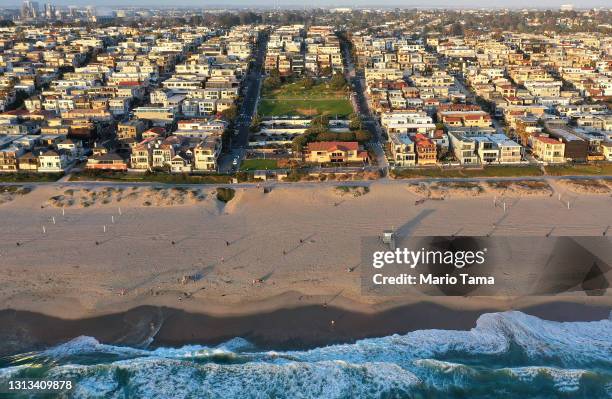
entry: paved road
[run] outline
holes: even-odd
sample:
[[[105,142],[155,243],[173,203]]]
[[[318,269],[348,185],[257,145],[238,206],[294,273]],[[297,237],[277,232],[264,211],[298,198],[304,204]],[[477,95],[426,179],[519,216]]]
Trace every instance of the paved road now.
[[[239,112],[235,125],[235,130],[238,134],[232,134],[231,139],[231,144],[229,152],[222,154],[219,160],[219,171],[224,173],[230,171],[234,168],[233,161],[234,158],[244,159],[250,133],[249,129],[252,117],[256,110],[260,92],[260,88],[263,80],[262,67],[264,62],[268,37],[267,33],[262,33],[257,46],[254,63],[247,74],[243,87],[246,89],[242,105]]]
[[[503,177],[478,177],[456,178],[422,178],[396,179],[384,178],[373,180],[335,181],[314,182],[310,181],[292,182],[271,181],[256,183],[203,184],[172,184],[153,182],[123,182],[101,181],[39,182],[12,182],[0,183],[0,186],[24,186],[77,187],[120,187],[131,186],[176,187],[195,188],[214,187],[247,188],[266,186],[284,186],[293,185],[303,187],[340,186],[368,186],[374,183],[382,185],[398,185],[421,182],[477,182],[500,181],[552,181],[568,179],[575,180],[612,179],[612,175],[582,175],[560,176],[547,176]]]
[[[346,69],[346,79],[354,85],[354,103],[357,107],[356,111],[362,115],[363,124],[372,135],[371,148],[376,153],[377,162],[385,175],[387,174],[389,165],[384,152],[383,145],[384,141],[381,127],[378,121],[371,113],[368,104],[365,91],[365,81],[357,72],[349,49],[349,45],[346,41],[341,41],[341,45]]]

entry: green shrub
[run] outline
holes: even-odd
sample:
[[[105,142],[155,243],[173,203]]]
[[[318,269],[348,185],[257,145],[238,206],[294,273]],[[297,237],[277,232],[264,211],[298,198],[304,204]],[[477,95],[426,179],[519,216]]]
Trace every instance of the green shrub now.
[[[218,200],[222,202],[227,203],[233,199],[235,195],[235,190],[231,188],[217,188],[217,193],[216,195]]]

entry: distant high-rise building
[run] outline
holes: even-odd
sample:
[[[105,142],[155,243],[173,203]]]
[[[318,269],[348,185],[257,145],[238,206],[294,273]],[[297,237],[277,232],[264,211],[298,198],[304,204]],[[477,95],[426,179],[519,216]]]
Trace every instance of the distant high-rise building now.
[[[560,11],[573,11],[574,7],[574,5],[572,4],[564,4],[560,6]]]
[[[50,3],[46,3],[44,6],[44,14],[45,18],[50,19],[51,19],[55,18],[56,10],[55,6]]]
[[[24,0],[22,4],[21,11],[21,18],[24,19],[28,19],[37,18],[39,15],[39,7],[38,2],[28,0]]]
[[[91,18],[95,16],[96,14],[96,8],[93,6],[87,6],[86,9],[86,16],[89,18]]]

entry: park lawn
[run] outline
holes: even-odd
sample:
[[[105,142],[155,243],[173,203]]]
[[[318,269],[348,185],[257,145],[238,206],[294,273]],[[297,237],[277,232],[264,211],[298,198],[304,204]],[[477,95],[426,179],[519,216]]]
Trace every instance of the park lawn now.
[[[301,81],[283,84],[280,88],[269,91],[263,91],[258,109],[260,115],[269,117],[276,116],[306,116],[306,117],[325,114],[331,116],[345,117],[352,113],[353,109],[351,104],[344,89],[339,90],[331,88],[326,82],[319,83],[308,89],[303,86]]]
[[[459,178],[482,177],[518,177],[541,176],[543,172],[536,166],[488,166],[481,169],[452,169],[430,168],[415,168],[392,170],[392,176],[396,178]]]
[[[258,109],[258,113],[263,116],[307,116],[324,115],[343,117],[350,115],[353,111],[351,103],[346,98],[339,98],[337,99],[322,99],[300,100],[276,99],[261,99]]]
[[[556,176],[575,175],[612,175],[612,163],[602,163],[600,164],[591,164],[569,165],[550,165],[545,167],[546,173],[550,175]]]
[[[340,90],[329,87],[329,85],[325,83],[314,84],[311,88],[307,89],[302,85],[300,81],[290,83],[285,83],[280,87],[271,91],[264,90],[262,94],[262,98],[279,99],[318,99],[341,98],[346,98],[345,90],[341,89]]]
[[[240,168],[243,171],[267,170],[273,169],[277,169],[278,167],[277,161],[273,159],[249,159],[243,161]]]

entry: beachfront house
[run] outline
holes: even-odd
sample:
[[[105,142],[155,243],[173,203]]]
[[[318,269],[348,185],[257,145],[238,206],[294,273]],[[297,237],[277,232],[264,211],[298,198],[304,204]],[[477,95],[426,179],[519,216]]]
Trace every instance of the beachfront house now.
[[[565,153],[565,144],[561,141],[549,137],[539,136],[534,136],[532,139],[533,154],[539,159],[544,162],[551,163],[561,163],[565,162],[564,151]]]
[[[41,153],[38,157],[38,172],[46,172],[53,173],[64,172],[68,168],[69,164],[69,159],[65,152],[63,151],[48,150],[48,151]]]
[[[221,149],[221,136],[216,134],[211,134],[199,143],[194,149],[194,159],[193,166],[195,170],[210,171],[215,171],[217,168],[217,162]]]
[[[417,165],[435,165],[437,162],[437,151],[436,144],[430,139],[422,134],[419,133],[414,136],[415,145],[417,156]]]
[[[331,141],[329,142],[313,142],[309,143],[305,151],[305,161],[312,163],[361,163],[366,162],[368,156],[367,151],[359,150],[359,142],[343,142]]]
[[[416,163],[416,156],[414,144],[407,133],[389,134],[390,150],[395,166],[414,166]]]
[[[125,159],[124,159],[116,153],[112,152],[106,152],[102,153],[98,153],[88,158],[87,162],[86,169],[93,170],[99,170],[122,171],[127,171],[128,165]]]

